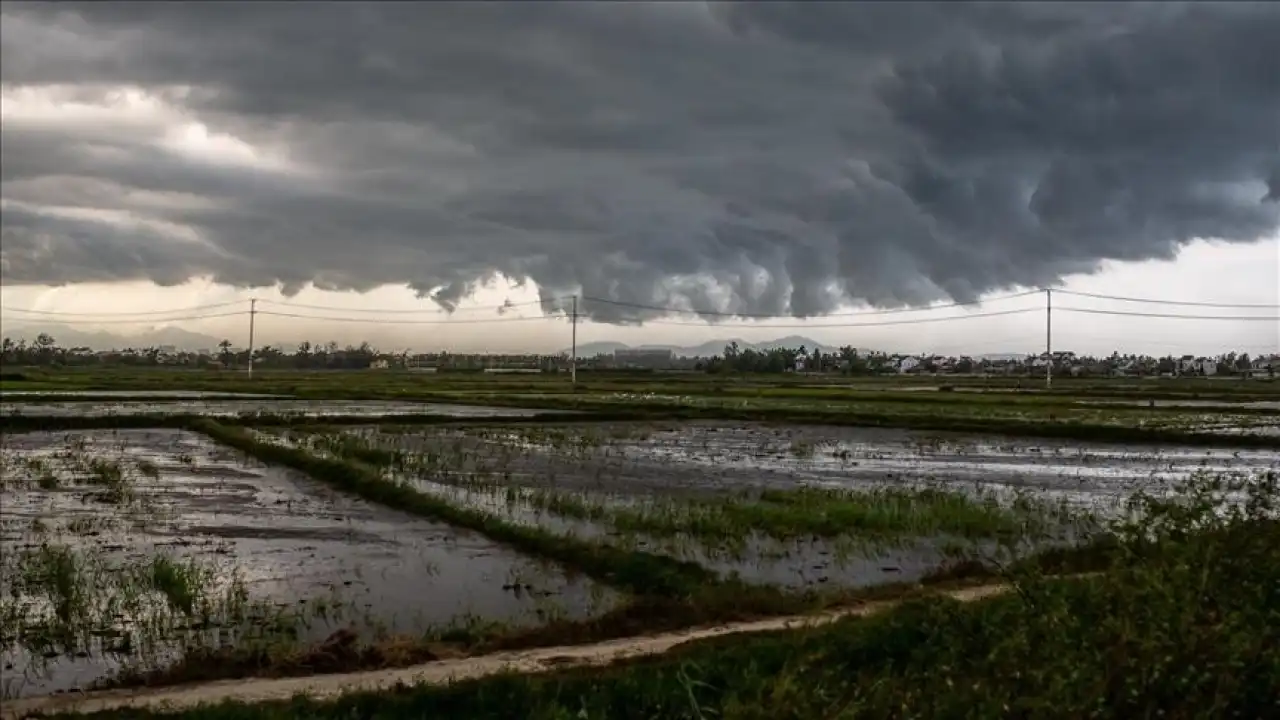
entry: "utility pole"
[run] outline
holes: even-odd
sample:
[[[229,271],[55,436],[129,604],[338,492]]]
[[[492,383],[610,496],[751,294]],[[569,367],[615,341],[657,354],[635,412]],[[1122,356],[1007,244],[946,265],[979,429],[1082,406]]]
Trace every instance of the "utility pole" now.
[[[578,298],[576,294],[572,297],[572,309],[571,313],[572,329],[571,362],[571,384],[576,390],[576,366],[577,362],[576,341],[576,330],[578,314],[577,305]]]
[[[248,379],[252,380],[255,325],[256,317],[256,297],[251,300],[249,333],[248,352],[248,367],[247,371]]]
[[[1052,300],[1051,289],[1046,289],[1046,389],[1051,388],[1051,382],[1053,365],[1052,346],[1051,322]]]

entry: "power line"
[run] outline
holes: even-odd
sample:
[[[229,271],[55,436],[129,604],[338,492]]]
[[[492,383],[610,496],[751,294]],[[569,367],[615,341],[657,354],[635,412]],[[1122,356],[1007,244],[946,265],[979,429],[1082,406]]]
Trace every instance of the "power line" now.
[[[794,315],[782,314],[758,314],[703,310],[632,303],[584,295],[583,300],[602,303],[620,307],[678,314],[689,314],[701,316],[753,319],[783,319],[794,318]],[[838,313],[821,316],[828,318],[862,316],[877,316],[974,306],[1042,294],[1042,290],[1031,290],[1013,294],[980,300],[952,303],[919,308],[904,308]]]
[[[139,324],[177,322],[231,317],[249,315],[249,310],[212,314],[157,318],[109,319],[61,319],[57,321],[59,324],[66,325]],[[4,308],[8,311],[17,309]]]
[[[358,317],[323,316],[274,312],[276,311],[258,310],[257,315],[298,319],[315,320],[334,322],[352,322],[368,324],[441,325],[465,325],[518,322],[554,320],[561,319],[560,315],[544,315],[532,317],[497,318],[439,320],[362,318]]]
[[[1111,315],[1156,318],[1232,321],[1269,321],[1273,322],[1280,321],[1280,316],[1247,316],[1197,315],[1136,312],[1065,307],[1061,308],[1055,307],[1054,311],[1082,313],[1104,315]]]
[[[124,317],[137,317],[142,318],[181,313],[189,313],[215,309],[248,303],[247,299],[227,302],[202,305],[163,311],[111,312],[74,312],[54,311],[20,308],[5,306],[3,311],[55,317],[119,318]]]
[[[1053,292],[1077,296],[1126,302],[1167,305],[1220,308],[1227,309],[1280,309],[1280,304],[1219,303],[1215,302],[1181,301],[1162,299],[1141,298],[1118,296],[1061,289],[1054,289]]]
[[[870,327],[920,324],[955,321],[1042,312],[1042,308],[1023,308],[1019,309],[948,317],[920,318],[893,321],[820,324],[752,324],[744,327],[754,329],[811,329],[834,328]],[[651,320],[644,323],[655,325],[708,327],[708,323]]]

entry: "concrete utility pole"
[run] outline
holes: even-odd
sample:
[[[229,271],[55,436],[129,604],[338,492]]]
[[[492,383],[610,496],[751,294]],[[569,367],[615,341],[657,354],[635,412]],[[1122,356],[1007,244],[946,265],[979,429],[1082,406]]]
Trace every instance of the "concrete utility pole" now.
[[[256,298],[251,299],[248,352],[248,367],[247,371],[248,379],[252,380],[255,326],[256,316]]]
[[[1052,301],[1051,289],[1046,289],[1046,389],[1050,388],[1051,384],[1053,364],[1051,334],[1052,321],[1051,323]]]
[[[571,384],[576,390],[576,366],[577,362],[576,341],[576,328],[578,315],[577,306],[578,297],[575,294],[572,298],[572,309],[571,313],[572,331],[571,358]]]

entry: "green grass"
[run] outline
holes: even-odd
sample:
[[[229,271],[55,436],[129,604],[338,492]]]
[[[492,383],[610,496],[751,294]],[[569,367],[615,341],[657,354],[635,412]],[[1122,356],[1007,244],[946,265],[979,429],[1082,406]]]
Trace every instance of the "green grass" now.
[[[1280,437],[1257,433],[1217,434],[1202,429],[1204,417],[1228,418],[1241,426],[1274,423],[1278,411],[1264,408],[1217,408],[1131,407],[1102,404],[1098,399],[1157,399],[1274,400],[1280,397],[1280,382],[1167,379],[1138,381],[1056,379],[1052,393],[1025,378],[861,378],[778,376],[725,377],[701,375],[585,373],[576,390],[558,375],[514,377],[355,371],[313,372],[266,371],[249,381],[240,373],[181,370],[100,369],[95,371],[41,370],[23,374],[46,389],[163,391],[173,389],[289,395],[312,400],[335,399],[391,400],[492,405],[606,413],[616,419],[708,419],[789,423],[819,423],[945,431],[1012,434],[1040,437],[1117,442],[1173,443],[1278,448]],[[140,420],[92,418],[65,422],[81,422],[80,427],[135,426]],[[914,388],[941,383],[976,390],[999,390],[1003,392],[910,392]],[[12,430],[28,420],[2,418]],[[266,425],[271,417],[238,421]],[[25,402],[70,398],[20,398]],[[184,419],[168,418],[164,422],[183,424]],[[369,417],[348,420],[369,423]]]
[[[990,498],[977,498],[958,492],[934,489],[887,488],[868,490],[843,490],[807,488],[792,490],[767,490],[758,494],[725,498],[713,501],[681,499],[630,506],[610,505],[573,494],[546,491],[531,494],[531,505],[563,516],[606,523],[619,531],[662,537],[685,535],[713,542],[744,539],[755,533],[779,540],[850,537],[870,541],[946,535],[969,539],[988,538],[1010,538],[1046,531],[1052,509],[1038,506],[1002,507]]]
[[[502,419],[504,423],[521,423],[659,421],[669,422],[703,420],[889,428],[994,435],[1004,435],[1112,443],[1171,444],[1249,448],[1280,448],[1280,436],[1257,433],[1222,434],[1197,430],[1191,421],[1148,426],[1129,424],[1112,414],[1089,422],[1061,420],[1033,414],[1010,417],[932,412],[901,414],[835,408],[814,410],[803,407],[699,407],[643,402],[621,403],[590,400],[504,397],[486,398],[471,396],[460,398],[435,398],[442,402],[548,409],[538,417]],[[86,416],[47,416],[0,414],[0,432],[52,431],[121,428],[188,428],[205,417],[197,414],[156,414]],[[332,426],[378,424],[459,425],[474,424],[477,419],[434,415],[338,416],[321,417],[260,413],[219,419],[223,424],[247,426]],[[1270,415],[1249,416],[1248,425],[1269,421]],[[1202,418],[1212,413],[1198,413],[1187,418]]]
[[[147,574],[148,584],[165,597],[171,606],[190,616],[196,611],[197,604],[204,592],[204,588],[213,578],[210,570],[193,561],[182,562],[165,555],[158,555],[153,558]]]
[[[128,710],[98,713],[95,718],[182,718],[186,720],[242,720],[439,718],[618,719],[760,720],[826,718],[1257,718],[1274,716],[1280,683],[1280,485],[1275,474],[1244,481],[1198,478],[1172,500],[1138,497],[1132,517],[1113,528],[1117,540],[1104,571],[1087,579],[1060,580],[1029,570],[1012,575],[1013,593],[968,605],[936,598],[908,601],[892,611],[865,619],[842,621],[820,628],[691,643],[663,656],[599,669],[570,670],[544,675],[505,675],[444,686],[350,694],[326,703],[304,700],[250,705],[227,703],[165,714]],[[1243,505],[1227,505],[1221,498],[1233,489],[1249,496]]]
[[[559,490],[554,485],[558,469],[542,471],[554,487],[526,487],[512,481],[512,460],[529,451],[524,442],[542,446],[539,452],[564,463],[571,473],[576,460],[588,457],[608,463],[611,453],[610,437],[629,429],[612,427],[613,433],[594,431],[591,425],[559,429],[539,425],[481,429],[466,436],[444,430],[416,449],[406,449],[396,433],[286,432],[284,442],[294,447],[381,468],[391,477],[418,477],[464,492],[463,502],[478,501],[501,504],[497,514],[525,520],[530,513],[545,513],[607,529],[612,542],[638,548],[659,540],[664,552],[681,556],[683,548],[696,547],[736,557],[754,540],[769,541],[760,551],[787,554],[795,541],[830,539],[840,557],[856,551],[879,552],[928,538],[959,548],[974,540],[1045,543],[1069,535],[1078,537],[1098,529],[1081,513],[1071,511],[1065,504],[1040,501],[1022,493],[1003,503],[990,491],[961,492],[945,486],[890,486],[856,490],[816,488],[714,493],[695,496],[612,497],[606,493]],[[583,467],[601,490],[619,485],[620,478],[607,469],[590,465]],[[790,447],[802,445],[815,453],[813,444],[797,440]],[[466,441],[481,438],[479,446]]]

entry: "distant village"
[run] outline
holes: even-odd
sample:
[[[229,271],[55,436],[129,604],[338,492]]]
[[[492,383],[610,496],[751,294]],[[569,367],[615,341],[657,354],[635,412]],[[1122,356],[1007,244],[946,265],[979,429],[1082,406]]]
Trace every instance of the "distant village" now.
[[[731,342],[721,354],[705,357],[684,357],[669,349],[623,349],[577,359],[579,371],[617,371],[731,373],[749,372],[866,375],[934,375],[1033,376],[1044,375],[1051,360],[1054,376],[1093,377],[1237,377],[1272,378],[1280,365],[1280,353],[1251,357],[1246,353],[1229,352],[1210,356],[1156,356],[1114,353],[1102,358],[1066,351],[1053,353],[1050,361],[1044,353],[1021,356],[977,357],[866,351],[847,346],[832,350],[806,347],[742,348]],[[303,343],[291,350],[267,345],[252,350],[253,367],[267,369],[445,372],[538,373],[567,371],[571,365],[569,354],[492,354],[383,352],[367,344],[342,346],[332,342],[323,344]],[[0,360],[6,366],[163,366],[215,369],[247,368],[251,353],[224,340],[217,348],[194,351],[168,346],[106,350],[60,346],[52,336],[42,335],[31,342],[3,338]]]

